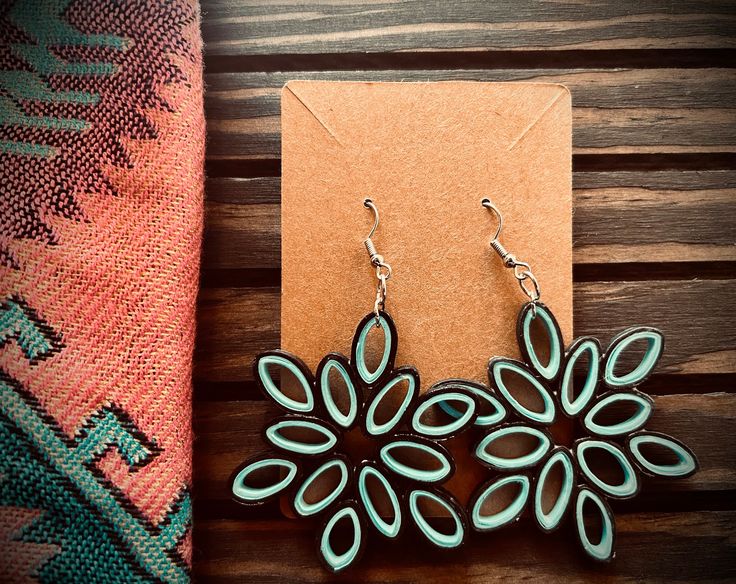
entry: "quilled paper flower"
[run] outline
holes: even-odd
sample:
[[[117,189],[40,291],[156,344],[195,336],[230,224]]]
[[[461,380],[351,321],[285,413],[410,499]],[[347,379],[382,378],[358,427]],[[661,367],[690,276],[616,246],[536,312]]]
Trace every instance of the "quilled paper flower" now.
[[[490,532],[513,523],[527,510],[543,533],[557,530],[568,516],[572,518],[581,547],[593,560],[609,561],[615,556],[615,520],[607,500],[633,498],[641,488],[642,476],[687,477],[698,471],[696,456],[682,443],[667,435],[643,429],[653,413],[653,399],[637,390],[655,368],[665,347],[662,333],[651,327],[630,327],[614,338],[604,353],[597,338],[579,337],[565,350],[560,329],[551,311],[539,302],[523,305],[517,323],[517,337],[523,361],[505,358],[492,358],[488,366],[490,388],[465,380],[447,380],[442,387],[474,391],[490,413],[476,417],[475,426],[483,431],[473,450],[474,458],[494,472],[494,476],[475,490],[468,505],[469,522],[475,531]],[[556,443],[549,429],[560,416],[575,420],[582,436],[569,447]],[[646,344],[643,356],[632,359],[637,344]],[[540,344],[533,327],[540,328],[545,341]],[[594,519],[600,527],[593,529],[585,519]],[[444,405],[446,412],[455,417],[458,413]]]
[[[393,367],[399,340],[394,323],[386,312],[369,313],[357,326],[350,358],[331,352],[321,360],[314,375],[299,358],[279,349],[260,354],[254,362],[254,376],[267,398],[286,413],[266,424],[262,436],[271,449],[244,462],[232,475],[230,483],[234,500],[247,505],[257,505],[286,495],[294,514],[299,517],[317,517],[321,520],[317,538],[318,555],[326,569],[338,573],[358,561],[366,542],[366,526],[379,536],[395,540],[410,520],[428,542],[441,549],[455,549],[464,543],[468,528],[465,510],[441,485],[455,473],[454,458],[442,442],[464,431],[477,421],[478,399],[471,389],[439,385],[420,396],[420,377],[414,367]],[[370,366],[367,350],[369,332],[378,327],[384,346],[376,365]],[[451,529],[437,529],[434,525],[436,515],[448,519]],[[289,387],[274,373],[286,371],[297,387]],[[356,442],[362,455],[355,461]],[[450,408],[456,415],[448,416],[443,410]],[[266,482],[256,479],[266,473]],[[339,527],[341,536],[335,537]]]

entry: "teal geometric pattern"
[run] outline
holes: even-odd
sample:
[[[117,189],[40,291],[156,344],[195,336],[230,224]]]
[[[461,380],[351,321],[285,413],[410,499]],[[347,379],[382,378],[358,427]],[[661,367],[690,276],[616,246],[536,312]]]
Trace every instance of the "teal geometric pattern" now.
[[[0,70],[0,125],[83,132],[90,127],[84,119],[68,117],[29,115],[19,105],[21,101],[94,105],[99,101],[99,95],[86,91],[57,91],[51,88],[48,82],[49,75],[94,76],[111,76],[117,71],[114,63],[99,61],[67,62],[56,56],[51,49],[58,46],[95,48],[100,47],[123,51],[129,46],[129,40],[115,35],[83,34],[62,20],[63,14],[72,0],[26,0],[16,2],[6,16],[10,23],[26,33],[33,42],[17,43],[10,45],[11,53],[27,65],[31,70]],[[4,151],[12,154],[51,157],[57,153],[51,145],[32,142],[0,140],[0,152]]]
[[[150,460],[161,451],[154,443],[149,442],[145,436],[137,430],[133,421],[121,410],[111,405],[92,415],[78,432],[75,438],[77,456],[87,464],[94,462],[100,458],[111,448],[115,448],[128,465],[132,472],[151,461]]]
[[[147,462],[155,453],[155,447],[143,438],[139,430],[112,405],[91,417],[73,439],[65,435],[53,418],[46,413],[38,401],[15,380],[0,369],[0,471],[0,505],[44,510],[43,514],[23,529],[16,539],[31,543],[52,543],[60,546],[62,550],[41,567],[38,576],[41,582],[187,582],[189,578],[186,566],[176,549],[189,527],[192,501],[186,489],[182,491],[163,522],[154,527],[94,465],[98,456],[110,446],[115,446],[134,469]]]
[[[132,472],[149,463],[160,451],[159,447],[145,436],[125,412],[111,403],[87,418],[72,438],[66,435],[33,395],[7,373],[0,368],[0,507],[17,507],[43,510],[42,514],[18,533],[14,539],[22,542],[56,544],[61,550],[40,568],[38,576],[41,582],[188,582],[188,568],[176,549],[190,527],[191,499],[185,488],[181,491],[161,525],[153,526],[113,483],[97,468],[97,461],[111,449],[116,450]],[[12,297],[0,305],[0,348],[13,338],[32,365],[62,349],[61,337],[19,297]]]
[[[65,45],[95,47],[109,47],[119,49],[125,49],[128,44],[127,40],[113,35],[101,34],[90,35],[81,33],[62,20],[62,16],[72,0],[26,0],[22,2],[17,2],[10,11],[10,20],[26,31],[33,30],[37,41],[44,46],[54,46]]]
[[[90,220],[80,199],[83,194],[116,195],[122,185],[113,178],[110,168],[132,168],[138,159],[129,141],[145,141],[154,146],[160,132],[153,111],[175,111],[166,98],[165,86],[189,81],[177,59],[194,59],[188,28],[197,21],[196,3],[189,0],[148,1],[144,0],[0,0],[0,179],[0,266],[23,269],[12,252],[13,239],[32,239],[48,245],[59,245],[61,235],[52,218],[56,216],[75,221]]]
[[[20,298],[15,296],[0,304],[0,349],[12,338],[17,342],[27,359],[33,364],[48,357],[62,348],[61,337]]]

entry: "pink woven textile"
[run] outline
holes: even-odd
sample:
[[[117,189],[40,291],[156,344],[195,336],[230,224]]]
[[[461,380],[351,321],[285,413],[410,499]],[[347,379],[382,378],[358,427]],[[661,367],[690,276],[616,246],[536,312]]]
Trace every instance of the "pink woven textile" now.
[[[6,41],[0,48],[0,236],[0,542],[0,581],[88,581],[93,572],[107,581],[186,581],[190,562],[191,374],[203,209],[204,116],[198,4],[192,1],[108,3],[101,0],[15,1],[0,5],[0,28]]]

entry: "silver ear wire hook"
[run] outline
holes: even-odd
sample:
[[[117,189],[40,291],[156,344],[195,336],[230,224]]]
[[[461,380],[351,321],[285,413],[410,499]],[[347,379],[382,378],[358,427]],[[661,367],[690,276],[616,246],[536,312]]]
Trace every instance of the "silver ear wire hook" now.
[[[366,198],[363,202],[364,206],[372,211],[374,215],[374,223],[369,233],[365,239],[364,244],[369,255],[371,263],[374,265],[378,265],[383,262],[383,258],[377,251],[372,239],[378,227],[380,221],[378,209],[374,203],[370,198]]]
[[[498,239],[501,233],[503,226],[503,216],[495,205],[488,198],[484,198],[481,202],[482,206],[490,210],[498,219],[499,223],[496,232],[490,242],[490,245],[503,261],[507,267],[514,267],[515,259],[513,255],[508,252]]]
[[[365,207],[371,209],[374,215],[374,223],[366,239],[367,240],[371,239],[375,232],[379,224],[379,214],[377,208],[371,198],[366,198],[363,203]]]
[[[522,290],[530,299],[532,303],[533,315],[536,316],[536,307],[534,306],[538,301],[541,295],[539,284],[528,263],[517,260],[513,254],[509,253],[499,240],[503,225],[503,216],[490,199],[484,198],[481,202],[482,206],[490,210],[498,219],[499,223],[495,234],[490,242],[490,246],[502,260],[505,266],[514,270],[514,274]]]
[[[387,288],[386,283],[392,274],[391,266],[385,262],[383,256],[378,253],[372,239],[372,237],[375,233],[379,224],[379,215],[377,207],[370,198],[366,198],[363,202],[364,206],[372,211],[374,215],[374,224],[368,235],[364,241],[364,244],[369,255],[371,264],[376,268],[376,276],[378,281],[374,311],[376,318],[376,326],[380,326],[380,311],[384,309],[387,295]]]
[[[484,198],[481,202],[482,206],[490,210],[495,214],[498,219],[499,223],[497,230],[493,237],[493,241],[498,240],[503,227],[503,217],[499,210],[495,206],[490,199]]]

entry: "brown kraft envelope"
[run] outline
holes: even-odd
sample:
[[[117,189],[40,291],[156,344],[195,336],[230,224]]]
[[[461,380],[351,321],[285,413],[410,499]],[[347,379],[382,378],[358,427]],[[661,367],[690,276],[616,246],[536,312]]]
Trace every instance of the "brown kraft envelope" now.
[[[488,196],[503,213],[504,225],[500,240],[519,259],[529,263],[541,286],[541,300],[554,311],[565,339],[572,335],[571,99],[568,89],[558,84],[449,82],[433,83],[394,83],[291,81],[282,90],[282,259],[281,348],[298,355],[314,371],[322,356],[334,350],[349,356],[353,334],[360,319],[373,310],[377,280],[363,243],[374,217],[362,204],[365,197],[373,198],[382,219],[372,241],[393,269],[385,308],[396,323],[399,341],[395,365],[412,365],[419,370],[422,392],[441,379],[460,377],[487,383],[487,363],[492,356],[520,357],[515,335],[517,313],[526,299],[512,273],[488,245],[498,222],[479,202]],[[463,497],[474,477],[454,478],[452,487]]]

